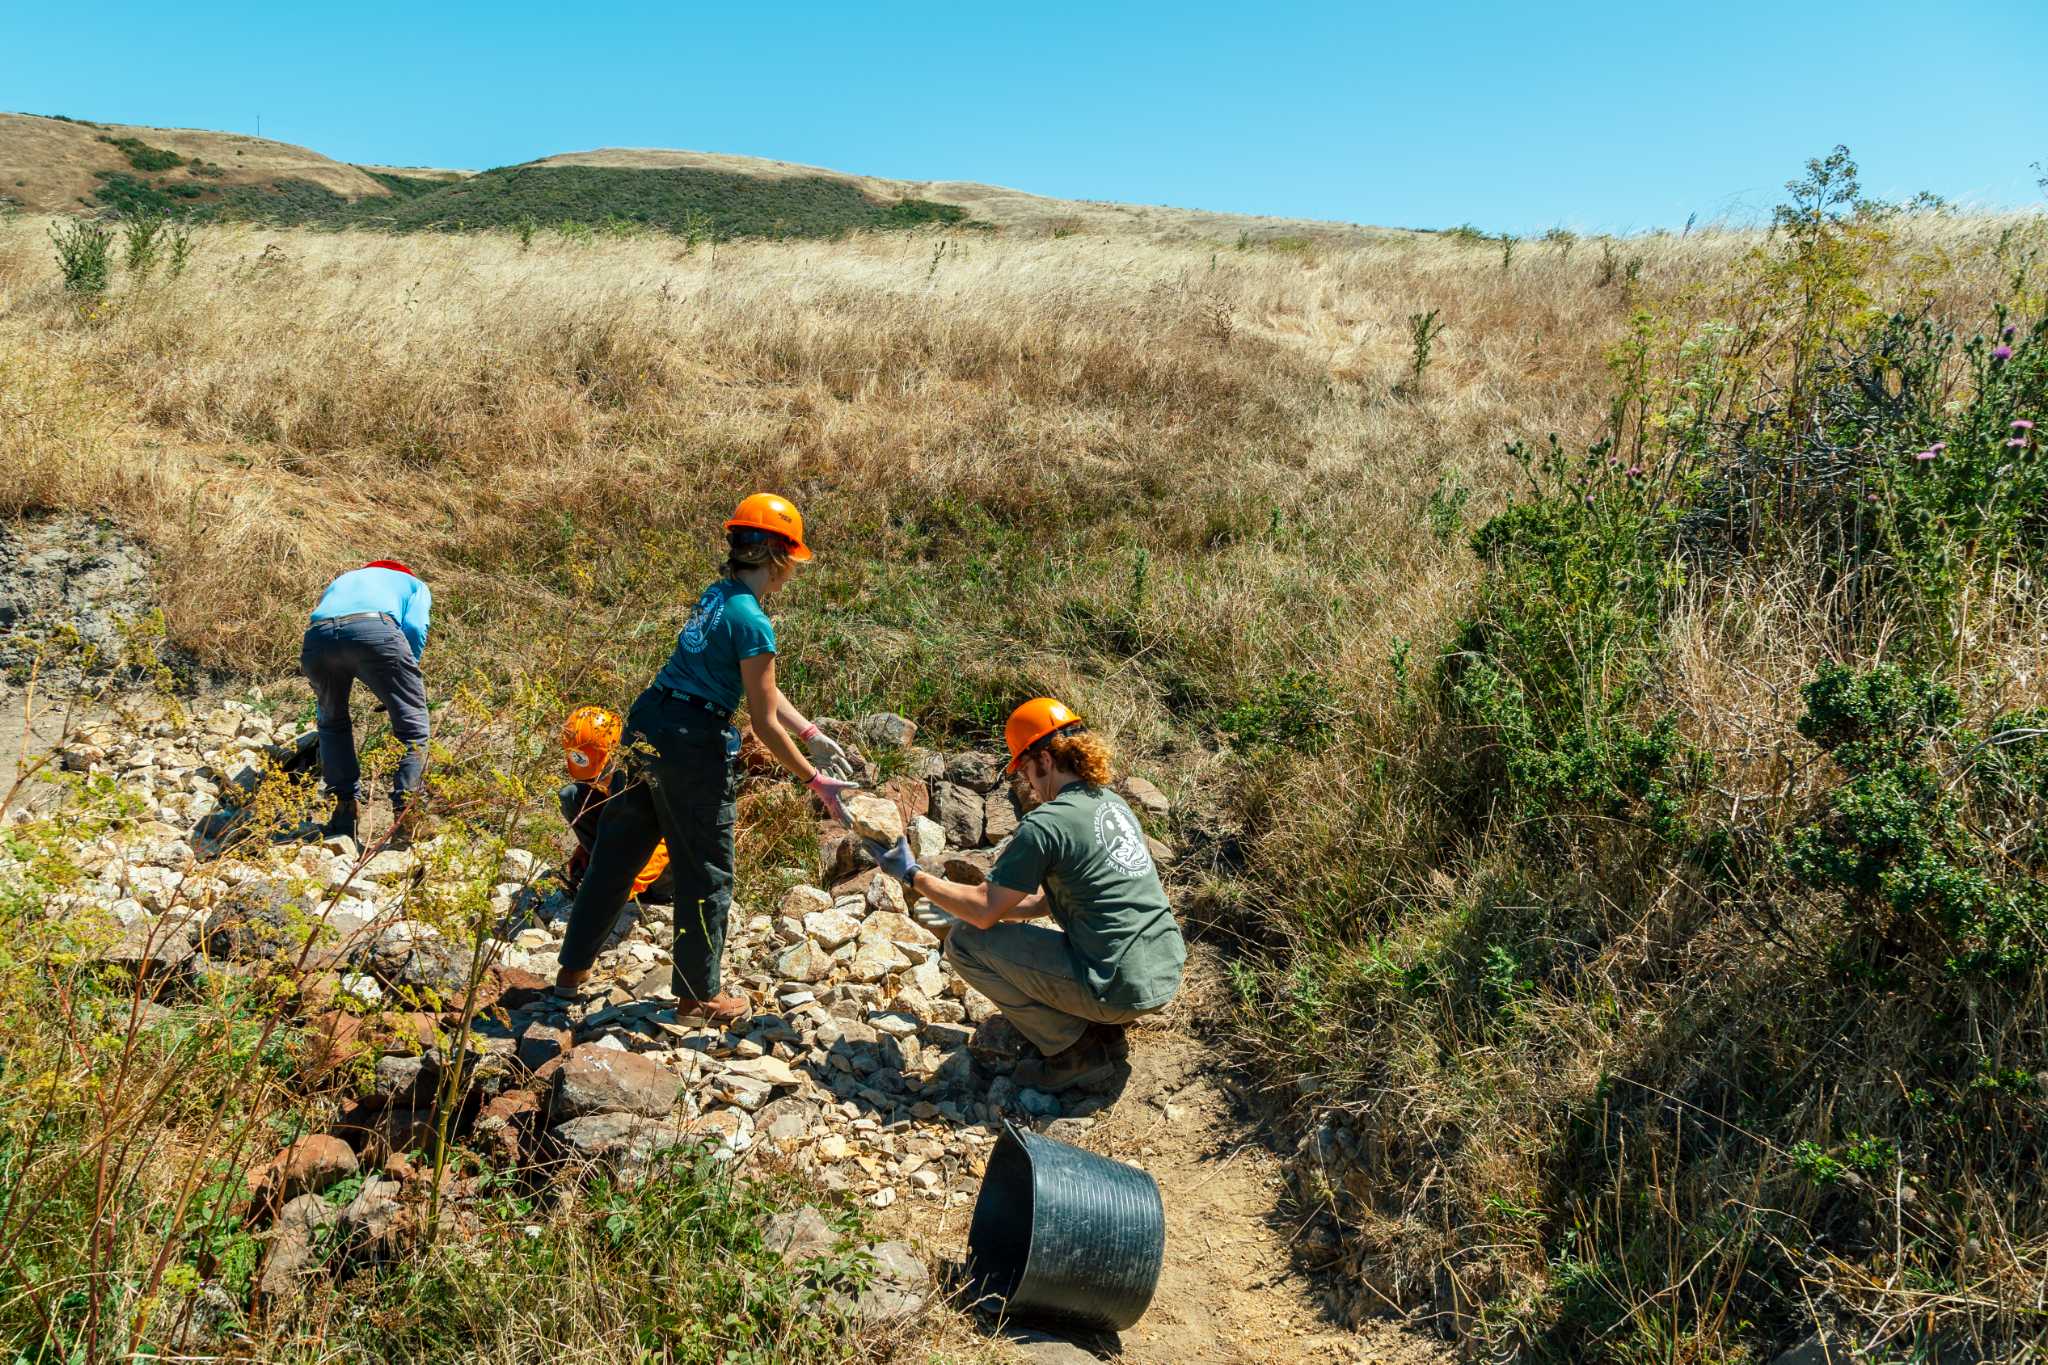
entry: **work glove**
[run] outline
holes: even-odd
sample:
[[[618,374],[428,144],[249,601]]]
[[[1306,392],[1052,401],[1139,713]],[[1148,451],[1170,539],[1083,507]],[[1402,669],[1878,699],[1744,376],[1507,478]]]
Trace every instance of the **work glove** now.
[[[813,724],[800,737],[814,766],[821,771],[839,779],[850,779],[855,771],[851,759],[842,745]]]
[[[900,883],[908,886],[915,874],[921,869],[915,860],[905,837],[898,840],[893,847],[886,848],[873,840],[863,840],[864,845],[880,869]]]
[[[859,789],[859,784],[831,777],[821,769],[810,778],[807,785],[834,818],[845,824],[847,818],[840,796],[845,792]]]
[[[950,913],[939,908],[927,901],[921,901],[909,911],[912,919],[933,933],[943,938],[962,922]]]

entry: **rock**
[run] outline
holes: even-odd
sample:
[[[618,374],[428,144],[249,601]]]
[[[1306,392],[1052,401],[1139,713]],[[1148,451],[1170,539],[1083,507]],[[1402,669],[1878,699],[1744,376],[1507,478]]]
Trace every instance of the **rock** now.
[[[847,910],[834,907],[804,915],[803,927],[805,934],[821,948],[828,952],[856,939],[862,930],[863,918]]]
[[[541,1110],[540,1098],[529,1090],[511,1090],[492,1099],[481,1108],[472,1128],[472,1137],[504,1166],[517,1167],[524,1164],[527,1146]]]
[[[858,873],[875,866],[873,858],[860,836],[828,821],[820,826],[820,879],[829,886],[835,885]]]
[[[894,971],[906,964],[894,945],[881,939],[860,943],[852,958],[845,965],[846,976],[853,982],[872,983],[883,981]]]
[[[857,938],[860,943],[885,942],[910,949],[925,950],[935,947],[939,941],[934,934],[908,915],[897,910],[878,910],[868,916],[860,928]]]
[[[843,802],[852,831],[862,838],[889,848],[905,835],[905,818],[897,803],[886,796],[855,793],[845,796]]]
[[[660,1152],[682,1145],[690,1139],[687,1126],[678,1119],[661,1119],[626,1113],[601,1113],[574,1119],[555,1126],[554,1136],[571,1159],[605,1171],[621,1185],[635,1185],[645,1178]]]
[[[839,1241],[839,1235],[815,1207],[807,1205],[771,1216],[763,1226],[763,1247],[779,1254],[785,1265],[794,1266],[809,1260],[832,1258]]]
[[[928,814],[930,807],[930,786],[926,780],[908,776],[898,776],[883,783],[878,789],[878,796],[891,801],[896,807],[906,831],[913,821]]]
[[[286,1202],[267,1238],[268,1245],[257,1287],[260,1294],[268,1298],[276,1298],[291,1292],[298,1278],[321,1264],[319,1233],[341,1220],[343,1210],[315,1194],[302,1194]]]
[[[1157,786],[1142,777],[1126,776],[1115,784],[1114,790],[1143,815],[1156,822],[1166,822],[1171,816],[1171,803]]]
[[[400,1197],[401,1187],[398,1181],[373,1177],[363,1184],[356,1197],[342,1214],[341,1226],[353,1253],[386,1256],[395,1250],[402,1226],[403,1208]]]
[[[756,1133],[778,1142],[786,1143],[799,1141],[810,1135],[820,1120],[816,1104],[796,1096],[788,1096],[773,1100],[758,1111],[755,1117]]]
[[[984,806],[984,824],[981,843],[994,846],[1015,832],[1020,820],[1015,803],[1008,789],[1000,789],[986,795]]]
[[[1855,1353],[1830,1331],[1816,1331],[1790,1349],[1775,1357],[1770,1365],[1847,1365],[1856,1358]]]
[[[1071,1342],[1049,1334],[1024,1328],[1009,1327],[1004,1334],[1012,1349],[1012,1353],[1027,1365],[1100,1365],[1099,1357]]]
[[[1018,1091],[1016,1098],[1017,1104],[1025,1113],[1034,1117],[1056,1117],[1062,1114],[1063,1108],[1059,1100],[1052,1095],[1032,1088],[1025,1088]]]
[[[821,888],[807,885],[798,885],[785,892],[778,906],[779,915],[801,920],[808,914],[829,909],[833,903],[832,897]]]
[[[914,740],[917,730],[916,723],[896,713],[880,712],[862,718],[855,724],[855,733],[859,742],[867,747],[885,749],[906,749]]]
[[[516,1056],[519,1064],[530,1073],[534,1073],[564,1054],[573,1046],[573,1034],[568,1030],[533,1020],[518,1035]]]
[[[808,983],[822,981],[830,972],[833,963],[827,953],[809,939],[805,939],[784,950],[775,960],[775,972],[782,980]]]
[[[988,852],[970,851],[946,856],[940,864],[939,875],[949,880],[970,886],[984,883],[995,860]]]
[[[886,1011],[871,1014],[868,1021],[879,1033],[899,1039],[914,1036],[919,1030],[922,1023],[913,1015],[897,1011]]]
[[[738,1059],[727,1062],[724,1069],[727,1075],[735,1075],[775,1088],[799,1086],[805,1078],[787,1062],[775,1057],[763,1055],[748,1059]]]
[[[295,1141],[272,1157],[261,1170],[257,1183],[264,1202],[274,1205],[286,1203],[306,1194],[317,1194],[358,1172],[357,1155],[344,1140],[327,1134],[313,1134]]]
[[[949,782],[933,783],[932,813],[941,827],[945,840],[956,848],[969,849],[978,847],[982,843],[986,818],[986,804],[983,796],[970,788]]]
[[[886,1186],[871,1195],[867,1202],[873,1207],[879,1209],[885,1209],[893,1206],[897,1199],[895,1188]]]
[[[944,830],[937,822],[924,815],[920,814],[911,821],[908,833],[909,844],[913,857],[921,864],[935,864],[944,854],[947,842]]]
[[[418,865],[411,851],[385,849],[372,856],[363,866],[355,871],[354,880],[375,883],[391,881],[410,876]]]
[[[431,1101],[439,1072],[422,1056],[386,1056],[378,1059],[374,1066],[373,1091],[386,1102],[410,1107],[418,1103]]]
[[[1007,760],[1001,755],[983,752],[968,752],[952,756],[946,763],[944,773],[946,781],[984,795],[1000,785]]]
[[[137,919],[126,927],[118,940],[101,954],[101,960],[146,981],[186,975],[190,970],[195,954],[187,929],[183,926]]]
[[[908,1320],[924,1308],[929,1294],[930,1272],[906,1241],[886,1241],[866,1247],[866,1253],[873,1263],[869,1282],[850,1303],[851,1315],[865,1327],[878,1328]],[[886,1186],[868,1201],[876,1207],[885,1209],[895,1202],[895,1189]],[[844,1299],[835,1295],[834,1300],[844,1305]]]
[[[519,848],[507,848],[503,854],[498,872],[499,882],[512,883],[522,887],[531,882],[539,870],[540,860],[530,851]]]
[[[655,1118],[667,1115],[674,1107],[680,1088],[680,1080],[652,1059],[634,1053],[610,1050],[593,1044],[579,1045],[564,1055],[553,1077],[550,1113],[558,1121],[602,1113],[629,1113]]]
[[[231,889],[207,918],[202,936],[208,954],[217,959],[276,961],[297,959],[318,929],[312,910],[289,882],[277,879],[251,880]]]

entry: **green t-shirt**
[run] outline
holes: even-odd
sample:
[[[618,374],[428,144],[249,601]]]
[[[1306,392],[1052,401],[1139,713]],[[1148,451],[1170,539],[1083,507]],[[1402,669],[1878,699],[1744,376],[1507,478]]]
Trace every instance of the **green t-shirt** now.
[[[993,884],[1028,894],[1043,886],[1054,918],[1065,931],[1076,969],[1100,1001],[1123,1009],[1146,1010],[1165,1005],[1178,987],[1187,951],[1137,819],[1120,796],[1077,781],[1025,816],[988,878]]]
[[[757,599],[745,586],[727,577],[705,589],[679,636],[675,650],[655,679],[658,685],[737,710],[743,697],[743,682],[739,667],[740,661],[760,654],[777,652],[773,626]]]

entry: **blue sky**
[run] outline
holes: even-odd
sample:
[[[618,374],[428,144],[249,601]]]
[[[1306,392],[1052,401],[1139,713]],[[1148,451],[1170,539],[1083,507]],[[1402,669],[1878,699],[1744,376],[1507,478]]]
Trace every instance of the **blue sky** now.
[[[605,145],[664,146],[760,155],[885,176],[979,180],[1049,194],[1405,226],[1627,230],[1765,213],[1806,158],[1847,142],[1863,167],[1866,192],[1898,198],[1923,189],[1984,206],[2041,204],[2032,162],[2048,160],[2048,125],[2030,77],[2048,36],[2048,4],[1732,3],[1722,5],[1462,3],[939,6],[446,3],[265,6],[199,1],[70,5],[0,2],[0,108],[124,122],[256,131],[348,160],[479,168]]]

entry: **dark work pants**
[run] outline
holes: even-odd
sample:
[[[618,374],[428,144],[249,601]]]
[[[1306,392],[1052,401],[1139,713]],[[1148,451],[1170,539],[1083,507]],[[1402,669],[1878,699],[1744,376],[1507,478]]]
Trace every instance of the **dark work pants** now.
[[[424,677],[405,636],[389,616],[312,623],[305,633],[300,663],[316,697],[320,759],[325,786],[336,797],[359,800],[361,771],[354,743],[349,704],[352,685],[360,680],[386,709],[394,736],[406,746],[394,778],[394,802],[420,789],[430,729]]]
[[[737,732],[708,713],[650,687],[636,702],[628,716],[622,743],[627,767],[602,807],[595,846],[572,907],[558,961],[565,970],[588,969],[612,931],[636,875],[662,840],[667,840],[674,900],[673,987],[679,997],[704,1001],[719,993],[724,945],[733,887]]]

